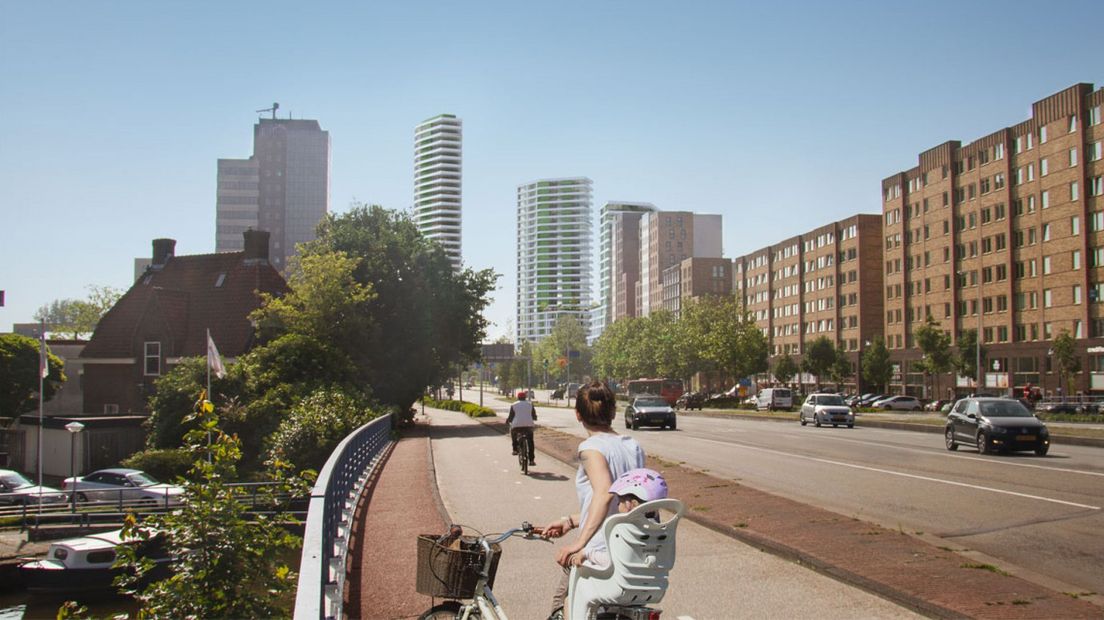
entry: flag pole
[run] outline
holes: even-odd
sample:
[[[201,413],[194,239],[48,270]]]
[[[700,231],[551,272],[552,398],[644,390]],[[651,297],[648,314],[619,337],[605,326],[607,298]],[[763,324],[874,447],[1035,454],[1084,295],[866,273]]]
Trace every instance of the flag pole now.
[[[37,453],[37,458],[39,502],[38,501],[39,513],[42,509],[42,501],[41,501],[43,478],[43,441],[44,419],[44,389],[45,373],[42,371],[46,368],[45,363],[46,350],[45,352],[45,323],[44,318],[40,320],[40,362],[38,375],[39,375],[39,414],[37,438],[38,442]]]

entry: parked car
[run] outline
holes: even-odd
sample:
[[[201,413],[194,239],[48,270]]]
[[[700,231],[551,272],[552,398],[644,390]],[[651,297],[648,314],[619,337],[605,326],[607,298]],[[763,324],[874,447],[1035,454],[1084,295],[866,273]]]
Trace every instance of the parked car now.
[[[870,406],[875,409],[913,411],[919,411],[922,407],[920,402],[916,397],[901,395],[891,396],[873,402]]]
[[[793,392],[787,388],[765,388],[757,394],[756,409],[772,411],[779,410],[791,410],[793,406]]]
[[[57,489],[45,486],[38,486],[16,471],[5,469],[0,469],[0,504],[19,505],[59,503],[67,502],[67,496]]]
[[[950,401],[938,399],[930,402],[924,405],[923,410],[928,411],[937,412],[942,410],[942,408]]]
[[[1037,456],[1045,456],[1049,448],[1049,432],[1047,426],[1017,400],[1001,398],[978,397],[959,400],[949,414],[945,427],[945,440],[947,450],[955,451],[960,444],[975,445],[981,454],[997,451],[1020,451],[1033,450]]]
[[[124,468],[113,468],[95,471],[85,476],[65,479],[62,484],[63,490],[67,492],[75,488],[78,501],[100,500],[105,501],[135,501],[158,505],[177,505],[181,503],[184,491],[180,486],[161,483],[140,470]]]
[[[808,421],[812,420],[815,426],[819,428],[822,424],[831,424],[834,428],[843,423],[849,428],[854,428],[854,416],[850,408],[841,396],[835,394],[815,393],[809,395],[803,403],[799,416],[801,426],[807,425]]]
[[[568,400],[573,401],[576,397],[579,390],[583,385],[579,383],[567,383],[565,390],[565,396]]]
[[[636,429],[643,425],[651,426],[668,427],[673,430],[677,429],[676,412],[662,397],[649,395],[635,398],[625,409],[625,422],[626,428]]]
[[[693,409],[703,409],[706,399],[706,395],[702,392],[686,392],[677,399],[675,406],[676,409],[680,408],[688,410]]]

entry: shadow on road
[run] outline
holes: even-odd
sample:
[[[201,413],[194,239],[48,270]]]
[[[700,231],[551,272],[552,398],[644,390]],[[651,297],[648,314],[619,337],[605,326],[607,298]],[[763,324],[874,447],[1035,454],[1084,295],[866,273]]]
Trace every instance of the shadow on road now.
[[[568,476],[544,472],[535,472],[531,470],[527,477],[539,481],[549,481],[560,482],[569,480]]]

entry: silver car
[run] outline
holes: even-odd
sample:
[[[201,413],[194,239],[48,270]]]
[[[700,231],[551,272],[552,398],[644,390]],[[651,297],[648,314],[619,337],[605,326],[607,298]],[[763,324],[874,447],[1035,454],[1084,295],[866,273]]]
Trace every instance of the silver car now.
[[[179,505],[182,501],[184,490],[181,486],[160,483],[140,470],[123,468],[114,468],[95,471],[83,477],[67,478],[62,483],[63,488],[67,493],[75,488],[78,501],[98,500],[103,501],[125,501],[146,503],[164,506]]]
[[[873,402],[870,406],[875,409],[892,410],[919,411],[923,408],[920,402],[916,397],[901,395],[897,395],[884,398],[880,400]]]
[[[801,425],[805,426],[811,420],[817,428],[824,424],[830,424],[834,427],[844,424],[849,428],[854,428],[854,414],[841,396],[837,394],[814,393],[807,397],[801,408],[799,419]]]
[[[67,501],[67,496],[59,490],[49,487],[36,485],[21,474],[12,470],[0,469],[0,504],[23,505],[34,504],[63,503]]]

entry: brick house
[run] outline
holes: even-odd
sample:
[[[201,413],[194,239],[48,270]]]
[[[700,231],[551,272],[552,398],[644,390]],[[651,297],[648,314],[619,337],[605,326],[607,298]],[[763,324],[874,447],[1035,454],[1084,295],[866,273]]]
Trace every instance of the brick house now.
[[[175,257],[175,239],[154,239],[151,266],[103,317],[80,357],[84,364],[83,391],[83,411],[87,414],[144,413],[155,381],[182,358],[206,355],[206,334],[208,329],[224,359],[233,359],[248,351],[253,344],[254,330],[247,316],[261,304],[259,292],[281,295],[287,291],[286,281],[268,261],[268,232],[250,230],[245,232],[245,251]]]

